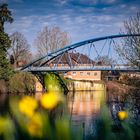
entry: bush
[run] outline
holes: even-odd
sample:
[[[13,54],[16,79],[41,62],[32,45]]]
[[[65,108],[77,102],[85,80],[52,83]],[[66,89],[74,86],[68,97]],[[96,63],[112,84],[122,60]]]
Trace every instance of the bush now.
[[[0,80],[0,94],[7,93],[7,85],[5,81],[6,80]]]
[[[35,78],[31,73],[23,72],[17,72],[19,73],[15,73],[11,78],[9,81],[9,84],[8,89],[9,93],[26,93],[26,94],[30,93],[34,93],[35,89]]]
[[[124,84],[132,86],[139,87],[140,83],[140,78],[135,76],[132,77],[126,74],[124,74],[120,76],[119,81]]]
[[[119,79],[120,82],[126,84],[128,84],[129,78],[130,77],[126,74],[122,74]]]

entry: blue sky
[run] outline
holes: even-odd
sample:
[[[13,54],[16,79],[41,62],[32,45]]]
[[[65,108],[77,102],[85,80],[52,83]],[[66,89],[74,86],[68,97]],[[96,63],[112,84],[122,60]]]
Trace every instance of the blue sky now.
[[[9,34],[11,34],[16,31],[23,33],[27,39],[30,45],[32,45],[36,37],[38,32],[43,29],[43,27],[47,25],[51,27],[52,26],[59,26],[62,30],[67,32],[70,36],[73,43],[92,38],[108,35],[114,34],[118,34],[120,30],[123,26],[123,21],[134,15],[138,12],[140,12],[140,0],[0,0],[1,3],[7,2],[11,10],[15,21],[11,24],[6,24],[5,29]]]

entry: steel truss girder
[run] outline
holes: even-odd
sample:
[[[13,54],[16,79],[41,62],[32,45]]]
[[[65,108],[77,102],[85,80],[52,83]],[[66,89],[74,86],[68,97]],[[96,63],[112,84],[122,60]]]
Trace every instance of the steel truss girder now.
[[[30,70],[32,65],[41,60],[47,58],[45,62],[44,63],[40,65],[40,67],[47,63],[49,61],[61,55],[66,52],[70,51],[71,50],[87,44],[103,40],[109,39],[120,38],[125,37],[129,37],[140,36],[140,34],[122,34],[118,35],[114,35],[102,37],[96,38],[91,39],[87,40],[81,42],[66,46],[67,47],[62,48],[47,54],[46,55],[39,58],[33,61],[27,65],[20,69],[21,70],[29,69],[28,70],[28,71],[32,71]],[[56,69],[53,70],[56,71]]]
[[[98,67],[84,68],[67,68],[59,67],[61,68],[52,69],[49,67],[30,67],[30,69],[26,69],[23,71],[27,71],[35,73],[38,72],[47,72],[45,71],[49,72],[53,72],[57,71],[61,72],[74,71],[113,71],[128,72],[140,72],[140,69],[136,68],[114,68],[108,67],[104,68],[102,67]]]

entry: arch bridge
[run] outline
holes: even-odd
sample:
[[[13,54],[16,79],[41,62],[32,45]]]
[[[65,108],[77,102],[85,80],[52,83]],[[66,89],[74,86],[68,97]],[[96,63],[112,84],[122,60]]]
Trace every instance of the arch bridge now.
[[[31,73],[44,72],[57,72],[78,71],[123,71],[127,72],[131,71],[136,72],[140,72],[140,71],[139,67],[133,65],[133,66],[128,65],[127,61],[122,60],[120,56],[119,56],[117,52],[119,47],[124,44],[122,43],[124,39],[129,39],[140,38],[140,34],[122,34],[118,35],[114,35],[96,38],[91,39],[87,40],[81,42],[66,46],[65,47],[46,54],[43,56],[33,61],[27,65],[21,68],[21,70],[26,71],[33,72]]]

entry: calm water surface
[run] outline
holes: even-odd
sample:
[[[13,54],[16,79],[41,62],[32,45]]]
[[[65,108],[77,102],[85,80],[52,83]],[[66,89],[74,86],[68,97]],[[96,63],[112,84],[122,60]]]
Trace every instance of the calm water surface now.
[[[73,126],[78,128],[83,127],[84,131],[85,136],[86,135],[90,133],[93,133],[94,129],[94,125],[95,118],[97,118],[98,117],[101,105],[101,102],[104,98],[105,100],[105,91],[90,91],[92,92],[87,91],[83,91],[81,92],[69,92],[68,95],[68,109],[70,113],[70,120]]]

